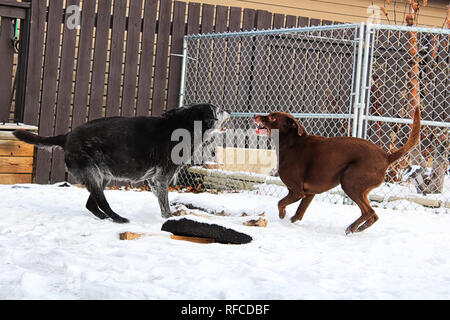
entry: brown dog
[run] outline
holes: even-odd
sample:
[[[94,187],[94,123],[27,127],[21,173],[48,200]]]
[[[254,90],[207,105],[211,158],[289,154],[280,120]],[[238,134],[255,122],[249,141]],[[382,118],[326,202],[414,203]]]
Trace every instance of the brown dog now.
[[[260,115],[255,115],[254,119],[259,126],[257,132],[271,135],[271,130],[279,129],[279,141],[278,170],[281,179],[288,189],[288,195],[278,202],[279,218],[284,219],[286,212],[286,206],[302,199],[295,215],[291,218],[292,222],[301,220],[307,208],[316,194],[322,193],[340,184],[345,192],[361,209],[361,216],[346,229],[346,234],[363,231],[377,221],[378,217],[368,201],[368,193],[384,181],[385,173],[389,165],[404,155],[418,143],[420,135],[420,110],[416,107],[411,133],[406,144],[393,153],[388,153],[367,140],[351,137],[333,137],[329,138],[313,135],[308,135],[303,127],[292,115],[281,112],[273,112],[266,116]]]

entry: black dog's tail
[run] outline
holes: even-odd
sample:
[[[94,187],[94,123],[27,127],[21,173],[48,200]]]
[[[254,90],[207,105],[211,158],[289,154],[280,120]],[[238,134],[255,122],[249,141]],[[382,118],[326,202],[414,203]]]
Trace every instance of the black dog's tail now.
[[[21,140],[27,143],[37,145],[35,146],[42,147],[59,146],[62,148],[64,148],[67,136],[67,134],[55,136],[53,137],[42,137],[38,135],[29,132],[25,130],[15,130],[14,132],[13,130],[13,135],[20,140]]]

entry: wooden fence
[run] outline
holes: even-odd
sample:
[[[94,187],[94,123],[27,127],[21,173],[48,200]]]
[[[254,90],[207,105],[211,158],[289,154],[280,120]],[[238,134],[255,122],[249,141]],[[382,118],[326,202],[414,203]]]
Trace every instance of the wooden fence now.
[[[0,0],[1,16],[7,16],[16,7],[23,7],[25,11],[15,18],[22,19],[20,36],[22,44],[19,56],[19,70],[17,77],[15,117],[27,124],[39,126],[39,135],[48,136],[65,133],[87,121],[106,116],[119,116],[158,115],[178,105],[181,70],[181,58],[183,35],[189,34],[332,24],[336,22],[285,15],[250,9],[166,0],[50,0],[25,0],[21,3],[10,0]],[[36,183],[53,183],[68,179],[61,150],[48,151],[39,149],[36,154],[34,174]],[[12,82],[12,59],[2,59],[2,73],[0,83],[9,92]],[[72,5],[81,6],[81,24],[79,29],[66,27],[71,14],[66,14],[66,8]],[[0,115],[6,119],[12,104],[4,102],[0,104]],[[2,35],[5,29],[9,19],[2,19]],[[10,47],[5,55],[9,57],[13,52]],[[8,38],[11,34],[2,36]]]

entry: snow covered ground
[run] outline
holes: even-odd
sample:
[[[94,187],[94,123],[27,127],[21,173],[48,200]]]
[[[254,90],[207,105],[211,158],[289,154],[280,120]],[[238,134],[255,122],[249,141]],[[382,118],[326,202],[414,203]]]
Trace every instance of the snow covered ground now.
[[[170,192],[170,202],[183,202],[218,211],[224,210],[232,216],[212,217],[211,222],[235,223],[242,230],[247,230],[254,240],[246,245],[199,244],[171,239],[168,233],[159,230],[163,222],[155,197],[150,192],[107,190],[106,195],[113,209],[132,221],[128,224],[118,224],[97,219],[84,208],[88,193],[85,189],[74,187],[28,185],[0,186],[0,299],[450,299],[450,215],[415,210],[408,212],[378,209],[379,221],[364,232],[346,236],[344,229],[360,215],[357,207],[324,203],[313,201],[303,220],[294,224],[278,218],[277,205],[278,198],[245,194],[199,194]],[[254,215],[265,212],[269,222],[267,228],[240,226],[243,212]],[[145,232],[151,235],[130,241],[119,240],[118,234],[125,231]],[[297,204],[288,207],[288,216],[294,215]]]

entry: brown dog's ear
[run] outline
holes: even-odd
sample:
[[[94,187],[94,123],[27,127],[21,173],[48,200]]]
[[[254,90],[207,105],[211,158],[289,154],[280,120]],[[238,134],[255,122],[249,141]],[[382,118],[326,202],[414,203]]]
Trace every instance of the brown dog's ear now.
[[[288,125],[291,129],[292,128],[296,129],[299,136],[302,136],[304,132],[304,128],[303,127],[299,122],[299,121],[294,118],[288,118]]]

